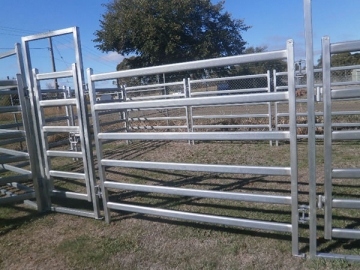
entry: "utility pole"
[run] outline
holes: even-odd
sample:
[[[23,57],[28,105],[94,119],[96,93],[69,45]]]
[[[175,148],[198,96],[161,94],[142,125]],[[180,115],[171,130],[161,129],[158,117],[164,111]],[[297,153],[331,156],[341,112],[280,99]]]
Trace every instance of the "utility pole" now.
[[[51,37],[48,37],[49,43],[49,48],[51,60],[52,66],[52,71],[55,72],[56,72],[56,68],[55,63],[53,49],[52,41]],[[56,88],[57,90],[59,86],[58,85],[57,79],[54,79],[55,90]]]

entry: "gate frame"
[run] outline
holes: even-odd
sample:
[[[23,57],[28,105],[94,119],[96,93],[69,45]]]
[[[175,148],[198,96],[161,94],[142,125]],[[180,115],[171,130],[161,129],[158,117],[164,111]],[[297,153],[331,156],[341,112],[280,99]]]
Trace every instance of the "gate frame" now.
[[[290,232],[292,239],[292,252],[293,256],[299,256],[299,227],[298,184],[296,118],[295,75],[294,60],[294,45],[292,40],[287,40],[286,49],[277,51],[220,58],[138,69],[100,74],[93,74],[92,69],[87,69],[88,82],[94,130],[94,135],[97,152],[98,165],[105,218],[106,222],[111,222],[110,209],[121,210],[168,217],[182,218],[190,220],[245,227]],[[290,179],[291,190],[289,196],[281,196],[258,194],[233,194],[240,200],[257,202],[289,204],[291,211],[291,223],[280,223],[247,219],[230,218],[219,216],[215,216],[147,207],[142,207],[118,203],[108,202],[108,188],[113,188],[172,194],[187,196],[194,196],[207,193],[209,195],[200,195],[215,198],[220,195],[214,192],[199,190],[188,190],[165,187],[129,184],[106,181],[105,166],[115,166],[137,168],[154,168],[176,170],[225,172],[273,175],[288,175]],[[286,59],[288,68],[288,79],[289,93],[262,93],[222,97],[206,97],[190,99],[181,99],[118,103],[96,104],[95,81],[111,80],[133,76],[158,74],[163,73],[247,63],[258,62],[278,59]],[[137,108],[206,105],[220,103],[259,102],[269,102],[276,100],[289,100],[290,131],[242,132],[233,132],[157,133],[142,133],[136,134],[122,133],[101,133],[98,118],[100,110],[113,110]],[[109,160],[103,158],[102,140],[110,140],[145,139],[156,140],[156,138],[166,140],[270,140],[290,140],[290,167],[230,166],[207,164],[168,163]],[[228,199],[233,198],[228,194]]]
[[[72,34],[73,38],[76,63],[77,80],[75,83],[79,89],[79,99],[81,115],[77,116],[82,118],[83,126],[82,126],[84,137],[84,149],[87,161],[87,167],[83,169],[89,172],[89,179],[91,190],[91,196],[94,208],[96,220],[100,218],[99,211],[99,200],[95,186],[96,186],[96,182],[95,171],[93,162],[93,155],[91,146],[89,126],[90,128],[87,105],[84,94],[85,90],[84,75],[81,47],[79,28],[77,26],[63,29],[48,32],[22,37],[22,44],[25,66],[25,70],[28,86],[31,90],[29,94],[31,106],[32,117],[35,121],[36,127],[34,130],[35,140],[38,153],[39,165],[39,169],[42,179],[46,179],[45,166],[45,157],[42,153],[40,130],[39,113],[36,109],[35,97],[33,91],[35,84],[32,74],[32,66],[30,54],[29,42],[46,38],[50,39],[53,37]],[[47,192],[51,194],[51,188],[45,180],[45,183]],[[47,202],[47,210],[51,209],[50,196]],[[68,210],[69,214],[78,214],[76,210]]]

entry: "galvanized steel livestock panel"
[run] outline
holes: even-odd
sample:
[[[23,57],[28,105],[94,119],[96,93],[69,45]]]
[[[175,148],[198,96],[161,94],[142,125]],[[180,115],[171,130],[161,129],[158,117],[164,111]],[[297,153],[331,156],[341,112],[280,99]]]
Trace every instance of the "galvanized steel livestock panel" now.
[[[355,41],[330,44],[330,38],[326,36],[322,40],[323,83],[324,93],[324,195],[319,197],[319,206],[324,205],[324,238],[329,240],[335,238],[360,239],[360,230],[347,228],[334,228],[333,212],[335,208],[346,209],[360,209],[360,198],[349,195],[342,195],[343,198],[336,198],[334,195],[334,179],[345,179],[341,182],[337,181],[337,186],[345,185],[352,179],[360,179],[359,168],[334,168],[332,163],[333,161],[333,142],[343,140],[360,140],[360,132],[357,130],[334,130],[334,126],[332,116],[333,111],[332,106],[339,100],[346,100],[349,98],[360,98],[360,86],[356,87],[351,85],[346,88],[338,89],[336,83],[332,83],[331,74],[331,55],[336,53],[360,51],[360,41]],[[360,256],[342,254],[316,253],[316,249],[311,252],[320,257],[331,258],[340,258],[354,260],[360,260]],[[313,203],[316,199],[314,194],[310,199]],[[353,190],[357,187],[354,185]]]
[[[86,143],[85,136],[87,136],[82,126],[85,125],[82,117],[80,101],[82,97],[79,89],[76,65],[72,64],[72,70],[39,74],[35,68],[33,72],[34,90],[35,103],[39,118],[39,127],[41,142],[42,154],[44,157],[44,164],[45,174],[49,189],[51,195],[74,199],[85,200],[92,202],[93,212],[77,209],[71,209],[52,205],[51,208],[54,211],[80,215],[90,217],[99,218],[99,204],[95,189],[96,182],[93,169],[89,170],[89,168],[93,168],[92,160],[88,160],[86,153]],[[74,97],[62,99],[50,99],[42,100],[41,80],[58,79],[59,78],[72,78],[74,83]],[[49,125],[46,120],[44,110],[47,108],[58,107],[63,106],[69,110],[74,111],[77,116],[76,121],[72,120],[72,126],[68,126],[68,121],[65,126],[60,123]],[[67,133],[70,139],[73,135],[79,139],[80,149],[72,147],[69,152],[61,149],[50,149],[48,141],[48,136],[55,133]],[[58,157],[76,158],[81,159],[83,168],[82,172],[67,171],[66,169],[60,170],[55,170],[51,167],[53,163],[51,158]],[[54,184],[54,177],[60,178],[64,181],[74,180],[78,180],[86,186],[85,192],[72,191],[68,191],[57,189]]]
[[[32,122],[30,116],[30,105],[27,98],[27,92],[24,81],[24,67],[23,65],[20,44],[15,44],[14,49],[4,53],[0,54],[0,60],[9,57],[14,57],[17,63],[19,74],[16,75],[16,79],[0,81],[0,94],[2,102],[2,106],[0,106],[0,118],[6,122],[0,124],[0,174],[5,174],[0,176],[0,204],[25,202],[25,203],[42,211],[46,208],[43,186],[38,176],[38,170],[36,162],[37,150],[33,147]],[[8,118],[13,118],[15,123],[9,123]]]
[[[79,110],[77,116],[84,123],[79,127],[80,131],[83,136],[84,143],[82,151],[86,157],[87,162],[83,164],[88,166],[85,171],[89,172],[91,181],[89,180],[92,186],[94,171],[93,164],[90,162],[93,158],[91,147],[90,134],[88,118],[88,110],[84,95],[85,84],[84,83],[84,74],[80,39],[80,35],[78,27],[71,27],[69,28],[53,31],[22,37],[22,44],[24,57],[25,69],[27,84],[30,89],[34,89],[35,83],[32,71],[32,65],[30,47],[30,43],[37,40],[47,39],[51,42],[52,38],[65,35],[70,35],[72,38],[74,46],[74,50],[76,74],[77,80],[73,83],[78,86],[77,98],[79,107],[77,109]],[[41,176],[44,180],[46,178],[45,171],[45,164],[47,157],[44,153],[40,143],[41,139],[41,135],[38,111],[37,108],[38,104],[35,104],[35,98],[32,91],[29,91],[29,97],[31,105],[32,118],[36,121],[36,127],[34,131],[35,140],[38,153],[38,160]],[[93,191],[90,196],[94,207],[94,213],[91,213],[92,216],[98,217],[98,198]],[[73,214],[77,212],[77,210],[61,208],[55,208],[53,206],[51,210]],[[42,73],[42,79],[52,78],[54,74],[50,72],[48,75]],[[56,76],[65,76],[66,73],[60,71]],[[95,189],[93,186],[91,189]]]
[[[188,108],[186,107],[179,107],[168,109],[160,110],[156,107],[143,109],[126,109],[126,126],[127,130],[143,130],[160,129],[185,130],[189,131]],[[185,80],[178,82],[150,84],[139,86],[124,86],[125,96],[123,101],[130,102],[136,101],[155,100],[186,98],[187,96],[186,85]],[[177,123],[170,126],[170,121],[174,121]]]
[[[334,104],[331,114],[335,120],[332,125],[335,129],[356,129],[360,127],[360,122],[359,118],[360,112],[357,103],[358,98],[352,89],[360,84],[360,78],[353,78],[350,74],[354,71],[360,69],[360,65],[351,65],[353,66],[331,67],[330,70],[331,84],[333,88],[332,95],[335,96],[341,93],[342,101],[353,101],[347,105],[345,111],[342,103]],[[307,73],[301,70],[301,81],[298,77],[300,73],[298,70],[296,80],[297,97],[298,139],[308,139],[307,126],[307,101],[306,97],[307,93],[306,86],[303,81],[307,78]],[[316,90],[314,98],[315,102],[315,135],[316,139],[324,140],[323,132],[324,126],[323,117],[324,115],[323,110],[324,106],[323,101],[323,96],[322,69],[314,69],[314,86]],[[275,130],[284,130],[289,128],[288,121],[288,115],[286,107],[286,102],[274,102]],[[274,83],[274,91],[287,91],[287,86],[282,85],[287,72],[278,72],[274,69],[273,73]]]
[[[297,158],[296,123],[296,110],[294,76],[294,60],[293,43],[290,39],[285,50],[257,54],[253,54],[229,57],[148,68],[100,74],[93,74],[92,70],[88,69],[88,81],[93,121],[95,143],[97,150],[98,164],[105,218],[108,223],[111,218],[110,213],[112,209],[198,221],[252,228],[285,232],[290,232],[292,236],[292,253],[298,256],[298,192],[297,181],[298,177]],[[104,104],[97,104],[96,99],[95,81],[112,80],[134,76],[139,76],[223,66],[260,61],[274,60],[286,59],[288,68],[288,93],[251,93],[228,96],[179,98],[162,100],[125,102],[121,103],[112,102]],[[143,132],[139,133],[129,132],[108,132],[104,133],[100,131],[99,115],[102,111],[159,108],[163,109],[180,106],[205,106],[231,104],[269,102],[274,101],[289,101],[290,131],[216,132]],[[149,140],[153,141],[164,140],[290,140],[290,166],[284,167],[252,166],[230,166],[214,164],[197,164],[107,159],[104,157],[103,140]],[[289,196],[277,196],[265,194],[257,194],[220,192],[205,190],[120,183],[108,180],[105,173],[105,167],[137,168],[144,169],[179,170],[184,171],[258,174],[265,175],[290,175],[291,191]],[[162,209],[145,206],[140,206],[109,201],[108,188],[146,192],[150,191],[161,194],[171,194],[211,198],[281,204],[289,205],[291,209],[291,223],[284,223],[246,219]]]
[[[264,103],[244,103],[227,105],[195,106],[190,106],[191,130],[199,129],[236,129],[263,129],[272,130],[272,124],[271,101]],[[270,93],[271,88],[270,71],[265,74],[261,74],[241,76],[226,77],[197,80],[188,80],[189,97],[228,95],[244,94],[249,93]],[[250,105],[252,110],[262,110],[268,113],[244,113]],[[217,124],[216,121],[225,120],[228,121],[234,121],[238,124]],[[249,118],[258,120],[262,123],[243,123]],[[211,114],[208,113],[211,108]],[[206,123],[202,123],[205,119]],[[270,140],[270,145],[273,143]],[[211,121],[211,123],[206,122]]]

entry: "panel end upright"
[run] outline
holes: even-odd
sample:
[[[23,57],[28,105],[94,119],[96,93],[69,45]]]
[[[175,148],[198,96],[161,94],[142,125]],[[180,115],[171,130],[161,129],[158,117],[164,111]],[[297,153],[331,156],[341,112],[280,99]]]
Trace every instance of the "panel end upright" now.
[[[313,45],[312,11],[312,0],[304,0],[304,19],[305,33],[306,55],[307,92],[308,120],[308,157],[309,179],[309,203],[310,207],[309,211],[310,223],[309,221],[310,237],[309,243],[310,247],[310,258],[314,258],[316,255],[316,249],[317,245],[316,240],[316,233],[317,229],[316,218],[316,148],[315,125],[314,80],[314,68]]]

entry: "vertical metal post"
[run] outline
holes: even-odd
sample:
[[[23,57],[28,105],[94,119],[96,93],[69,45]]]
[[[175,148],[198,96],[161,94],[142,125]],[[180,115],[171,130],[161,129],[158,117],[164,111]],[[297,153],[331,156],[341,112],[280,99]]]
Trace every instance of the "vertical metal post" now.
[[[323,77],[324,111],[324,175],[324,183],[325,205],[324,220],[325,231],[324,235],[325,239],[331,239],[332,225],[332,132],[331,121],[332,123],[331,114],[331,86],[330,61],[331,57],[330,52],[330,38],[326,36],[322,38],[322,55]]]
[[[78,90],[78,99],[80,103],[80,115],[78,115],[79,119],[81,117],[83,121],[82,127],[85,141],[83,150],[86,154],[87,161],[86,166],[89,173],[89,181],[91,189],[91,193],[93,204],[95,217],[96,219],[100,218],[100,214],[99,199],[96,193],[95,187],[96,185],[96,179],[94,166],[92,161],[94,160],[93,154],[91,146],[92,144],[90,140],[91,136],[90,131],[90,126],[88,108],[84,93],[86,88],[84,81],[84,73],[82,55],[79,28],[74,26],[73,31],[73,35],[75,51],[76,60],[77,78]]]
[[[189,127],[189,131],[191,132],[195,131],[193,129],[194,124],[193,115],[193,107],[191,106],[187,106],[187,116],[189,123],[188,121]],[[187,93],[186,97],[189,98],[191,98],[191,78],[188,78],[187,83]],[[193,144],[196,142],[193,140],[190,142]]]
[[[56,68],[55,63],[53,50],[52,39],[51,37],[48,37],[49,43],[49,48],[51,61],[52,67],[52,72],[56,72]],[[54,88],[57,89],[58,89],[58,82],[56,78],[54,80]]]
[[[98,138],[98,133],[100,132],[99,117],[99,112],[95,111],[94,106],[96,102],[96,93],[95,84],[91,80],[91,76],[93,73],[93,69],[87,69],[87,74],[89,91],[89,95],[91,106],[91,113],[93,121],[94,137],[95,144],[97,152],[97,159],[99,174],[103,205],[105,220],[109,224],[111,220],[110,211],[107,206],[108,198],[108,194],[107,190],[104,186],[104,182],[106,179],[105,168],[101,165],[101,161],[103,158],[103,147],[102,143]]]
[[[293,40],[287,40],[287,48],[288,56],[287,58],[288,76],[289,108],[289,117],[290,139],[290,152],[291,174],[290,178],[291,182],[291,203],[292,243],[292,255],[299,255],[299,232],[298,225],[299,221],[298,206],[298,160],[297,137],[296,112],[295,78],[294,53],[294,45]]]
[[[266,103],[268,104],[268,109],[269,131],[272,131],[272,115],[271,102]],[[267,83],[268,93],[272,92],[271,91],[271,85],[270,74],[270,70],[267,70]],[[272,140],[269,141],[271,147],[273,144]]]
[[[32,67],[30,55],[30,50],[28,41],[22,39],[22,46],[23,50],[25,71],[29,98],[31,114],[28,118],[32,131],[33,137],[33,141],[36,146],[34,149],[36,152],[37,157],[35,162],[36,170],[38,173],[38,178],[39,196],[36,198],[41,200],[38,203],[38,211],[43,212],[49,210],[51,206],[50,195],[50,188],[46,180],[44,165],[44,157],[42,153],[41,144],[41,140],[39,126],[39,120],[38,111],[36,107],[34,92],[34,83],[32,73]]]
[[[36,142],[34,134],[34,129],[36,129],[33,124],[32,120],[31,113],[30,101],[26,99],[25,92],[25,88],[24,79],[23,75],[17,74],[18,90],[19,95],[19,99],[22,110],[22,115],[23,123],[26,134],[26,140],[27,148],[30,158],[30,163],[32,174],[33,181],[36,200],[37,208],[39,212],[44,212],[50,209],[50,197],[47,186],[43,178],[41,173],[41,169],[36,145],[37,145],[34,141]]]
[[[278,102],[275,101],[274,104],[274,108],[275,124],[275,130],[278,131]],[[273,70],[273,78],[274,92],[277,92],[277,75],[276,70]],[[279,142],[277,139],[275,142],[277,147]]]
[[[129,112],[127,109],[124,109],[123,112],[123,118],[125,121],[125,128],[124,132],[128,133],[130,129]],[[127,94],[126,87],[124,84],[121,89],[122,91],[122,101],[125,102],[127,101]],[[126,141],[127,146],[131,141],[127,140]],[[96,96],[96,93],[95,94]]]
[[[304,14],[305,32],[306,54],[306,63],[307,85],[307,103],[308,113],[307,117],[308,121],[308,160],[309,182],[309,214],[310,222],[309,220],[310,238],[310,258],[316,257],[316,225],[317,227],[316,220],[316,148],[315,125],[315,113],[314,90],[314,81],[313,40],[312,17],[312,11],[311,0],[304,0]]]

